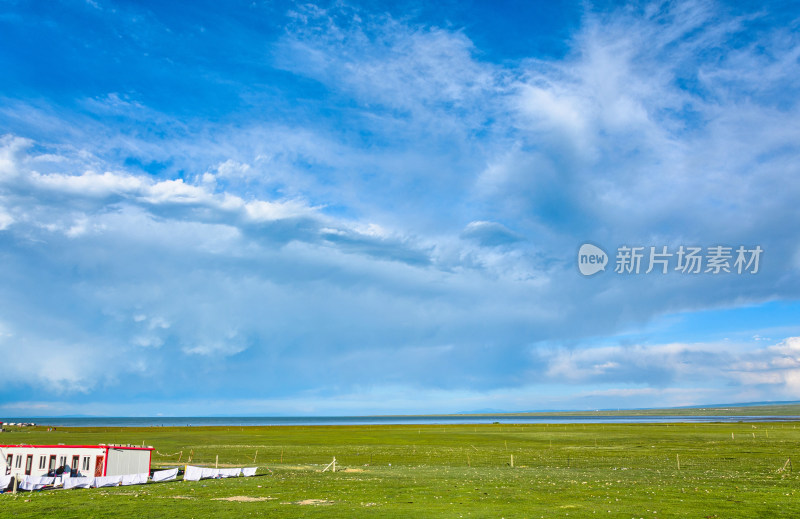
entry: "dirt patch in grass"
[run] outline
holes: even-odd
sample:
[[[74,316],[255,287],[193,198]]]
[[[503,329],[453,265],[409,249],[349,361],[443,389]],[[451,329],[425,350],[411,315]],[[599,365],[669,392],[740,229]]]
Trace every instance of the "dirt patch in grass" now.
[[[220,498],[213,498],[212,500],[232,501],[237,502],[258,502],[263,501],[274,500],[277,498],[271,497],[260,497],[238,496],[230,496],[232,497]]]
[[[347,468],[339,471],[349,473],[359,473],[364,472],[364,469],[356,468]]]
[[[330,505],[335,502],[327,500],[321,499],[307,499],[300,501],[296,502],[293,504],[302,505],[310,505],[315,506],[326,505]]]

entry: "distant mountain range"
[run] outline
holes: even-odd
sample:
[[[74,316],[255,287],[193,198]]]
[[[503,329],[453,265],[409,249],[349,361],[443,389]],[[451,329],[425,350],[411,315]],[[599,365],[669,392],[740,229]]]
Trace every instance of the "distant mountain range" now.
[[[620,408],[585,410],[571,410],[567,409],[549,410],[509,411],[489,408],[455,413],[461,415],[500,415],[504,414],[515,415],[529,414],[554,415],[581,415],[602,413],[619,415],[632,414],[651,414],[658,415],[681,414],[700,414],[698,413],[687,413],[687,411],[714,410],[713,414],[721,414],[720,411],[728,411],[724,414],[793,414],[800,415],[800,401],[763,401],[759,402],[747,402],[718,404],[709,404],[685,406],[658,408]]]

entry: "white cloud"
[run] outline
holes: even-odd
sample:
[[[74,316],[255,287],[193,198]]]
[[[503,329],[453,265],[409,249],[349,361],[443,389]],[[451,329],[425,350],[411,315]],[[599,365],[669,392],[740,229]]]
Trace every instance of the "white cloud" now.
[[[320,372],[306,360],[354,359],[340,366],[339,392],[355,407],[400,386],[424,399],[445,386],[437,401],[481,408],[502,397],[524,409],[525,396],[559,385],[562,393],[684,399],[678,392],[695,377],[710,381],[701,394],[711,396],[721,383],[788,395],[796,385],[796,357],[788,345],[730,351],[716,343],[590,348],[592,339],[644,327],[657,315],[797,298],[800,253],[786,222],[797,221],[798,104],[797,35],[780,27],[762,30],[706,1],[588,13],[564,57],[490,63],[470,38],[470,28],[454,30],[349,8],[300,7],[270,55],[288,83],[237,89],[248,109],[209,122],[146,106],[154,97],[111,93],[81,100],[75,110],[44,101],[4,99],[0,120],[17,134],[0,137],[0,225],[4,264],[0,277],[0,313],[35,351],[134,352],[140,362],[109,368],[108,376],[144,380],[178,400],[186,378],[222,369],[219,379],[266,392],[322,391]],[[611,249],[619,243],[764,245],[766,260],[758,277],[599,276],[588,282],[574,271],[574,251],[586,239]],[[95,363],[64,359],[63,374],[42,360],[43,382],[90,388],[100,374]],[[388,363],[395,367],[396,387],[358,368]],[[247,69],[270,73],[261,54]],[[372,388],[359,398],[353,381],[359,379]],[[571,350],[553,348],[552,340],[577,345]],[[309,98],[300,100],[293,89],[304,84]],[[44,327],[32,317],[41,315],[55,320]],[[173,378],[159,377],[177,365]],[[283,400],[314,407],[300,398]]]
[[[279,203],[275,203],[266,201],[255,201],[244,204],[244,211],[248,219],[257,222],[265,222],[303,216],[311,216],[314,210],[298,201],[288,201]]]
[[[588,237],[610,227],[622,240],[654,233],[675,233],[692,227],[696,234],[715,233],[717,240],[730,239],[736,228],[721,223],[749,215],[743,233],[761,230],[771,215],[785,213],[800,192],[800,183],[786,180],[787,157],[799,154],[796,144],[798,105],[785,97],[800,77],[796,68],[778,66],[796,59],[798,38],[777,27],[764,34],[750,33],[755,40],[746,45],[732,44],[748,30],[749,19],[727,16],[715,5],[702,2],[679,2],[652,10],[616,9],[609,13],[591,14],[575,38],[573,49],[564,59],[525,61],[507,98],[516,130],[513,148],[500,149],[475,182],[477,195],[499,207],[504,218],[582,230]],[[737,84],[711,78],[736,76]],[[764,89],[777,88],[784,101],[778,105],[775,92]],[[785,187],[778,188],[778,171],[782,171]],[[719,218],[709,218],[707,212],[710,205]],[[759,72],[769,63],[767,80]]]
[[[141,179],[130,175],[107,172],[100,174],[91,171],[78,175],[50,174],[43,174],[33,171],[29,173],[30,182],[39,188],[85,196],[106,197],[113,194],[128,194],[138,192],[146,185]]]
[[[159,348],[164,344],[164,340],[160,337],[154,336],[139,335],[132,338],[132,344],[143,348]]]
[[[528,84],[522,84],[520,88],[520,111],[531,118],[534,125],[541,126],[543,131],[561,130],[573,141],[585,141],[589,135],[586,135],[587,123],[585,119],[588,114],[588,107],[580,106],[584,99],[564,92],[554,91]]]
[[[4,230],[11,226],[14,222],[14,218],[0,207],[0,231]]]
[[[365,103],[405,112],[439,131],[458,132],[481,123],[486,116],[482,111],[486,109],[487,95],[499,87],[498,70],[475,59],[473,55],[476,51],[471,40],[462,33],[434,27],[415,27],[394,19],[390,16],[357,15],[351,18],[347,8],[338,7],[328,10],[305,6],[295,13],[298,22],[279,47],[278,65],[299,74],[319,79],[334,88],[344,91]],[[404,112],[391,115],[403,118]],[[378,111],[375,116],[385,116]]]
[[[475,221],[469,223],[461,233],[461,237],[473,240],[484,246],[494,246],[507,245],[521,240],[521,237],[503,225],[497,222],[483,221]]]
[[[17,164],[20,155],[24,153],[27,148],[31,145],[32,141],[24,138],[9,134],[0,136],[0,181],[11,179],[17,175]]]
[[[786,398],[800,397],[800,337],[790,337],[774,345],[764,346],[756,339],[750,344],[725,342],[719,343],[680,343],[622,346],[611,346],[580,349],[536,350],[535,354],[545,362],[544,373],[549,381],[569,381],[575,384],[597,383],[614,386],[633,384],[648,391],[654,388],[660,391],[664,388],[703,385],[727,385],[734,388],[769,386],[760,388],[763,394],[780,395]],[[603,391],[619,391],[617,388]]]
[[[251,171],[251,166],[248,164],[238,162],[232,159],[229,159],[221,163],[216,166],[217,174],[222,177],[246,177]]]
[[[146,201],[156,204],[163,203],[196,204],[204,204],[209,202],[211,198],[210,194],[203,188],[187,184],[181,179],[176,179],[159,182],[151,186],[144,197]]]
[[[738,361],[733,363],[727,368],[735,379],[743,385],[770,385],[777,386],[786,392],[795,395],[800,395],[800,337],[790,337],[770,347],[751,353]]]
[[[110,371],[105,369],[115,356],[108,348],[95,344],[69,342],[65,343],[47,335],[28,329],[17,330],[5,325],[7,333],[0,336],[0,352],[4,360],[4,372],[0,388],[8,387],[12,385],[26,387],[47,387],[47,392],[56,395],[63,395],[75,393],[87,393],[106,383],[120,371],[117,367]],[[31,355],[32,350],[37,354]]]

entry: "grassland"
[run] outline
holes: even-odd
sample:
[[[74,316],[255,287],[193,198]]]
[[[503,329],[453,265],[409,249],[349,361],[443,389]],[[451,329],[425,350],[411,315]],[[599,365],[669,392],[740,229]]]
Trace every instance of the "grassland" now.
[[[0,443],[61,443],[72,444],[125,443],[154,445],[153,465],[165,467],[183,465],[191,455],[192,464],[213,466],[218,455],[221,466],[259,466],[259,477],[193,482],[174,482],[110,489],[60,490],[0,495],[0,517],[165,517],[174,518],[229,517],[560,517],[680,517],[703,518],[800,517],[800,476],[787,460],[800,460],[800,422],[708,424],[428,425],[375,426],[114,428],[23,429],[0,434]],[[320,472],[336,456],[337,472]]]

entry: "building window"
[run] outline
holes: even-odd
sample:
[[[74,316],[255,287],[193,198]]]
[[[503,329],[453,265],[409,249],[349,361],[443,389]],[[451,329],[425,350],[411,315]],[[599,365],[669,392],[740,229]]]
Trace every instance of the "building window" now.
[[[21,468],[22,456],[23,455],[19,455],[16,457],[16,461],[15,468]]]
[[[71,468],[73,472],[79,471],[78,470],[79,462],[79,458],[81,458],[77,455],[72,456],[72,461]]]
[[[67,463],[67,457],[65,456],[61,456],[59,462],[59,467],[65,467]]]
[[[25,474],[27,475],[31,475],[32,468],[33,462],[33,456],[34,455],[30,454],[26,456],[25,470]]]
[[[82,470],[87,471],[89,471],[90,463],[90,457],[86,456],[84,457],[83,458],[83,466]]]
[[[46,468],[46,456],[40,456],[39,459],[39,469],[42,470]]]
[[[13,455],[9,454],[8,456],[7,454],[7,459],[6,464],[9,471],[12,467]]]

